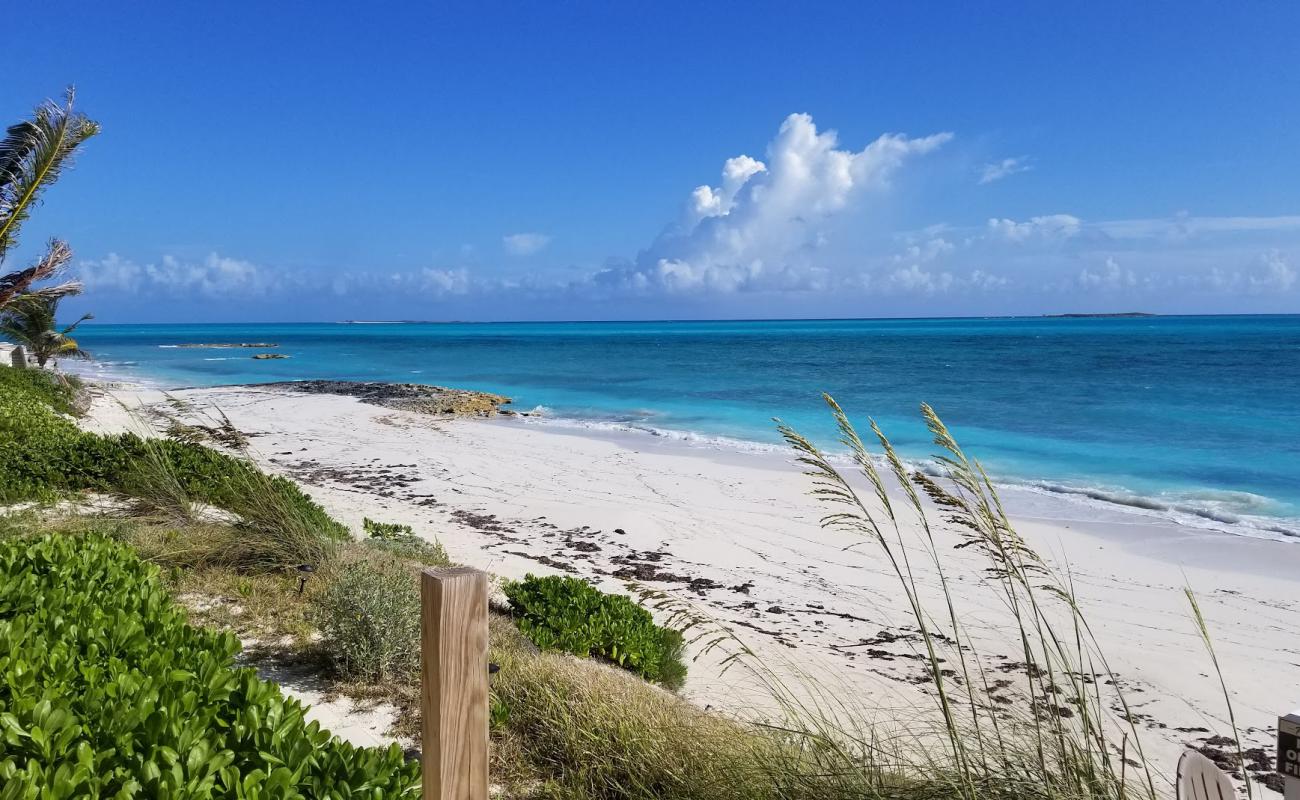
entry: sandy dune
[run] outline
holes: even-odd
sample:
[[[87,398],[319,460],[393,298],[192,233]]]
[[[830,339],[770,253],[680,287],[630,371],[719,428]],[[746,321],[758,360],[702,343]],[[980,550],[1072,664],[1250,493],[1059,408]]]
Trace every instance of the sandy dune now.
[[[873,545],[818,526],[823,509],[807,496],[808,479],[783,455],[721,452],[639,435],[597,437],[525,420],[451,421],[367,405],[347,397],[290,394],[247,387],[176,392],[196,409],[219,408],[252,437],[256,455],[269,469],[298,478],[331,513],[359,531],[363,516],[410,524],[422,535],[440,540],[456,560],[508,577],[559,571],[590,578],[615,591],[631,581],[667,593],[734,631],[769,664],[814,675],[838,696],[882,718],[907,718],[931,703],[921,685],[916,638],[895,577]],[[1078,596],[1143,729],[1147,752],[1171,769],[1180,747],[1230,732],[1222,696],[1181,590],[1195,588],[1212,629],[1248,746],[1271,747],[1276,715],[1300,704],[1300,546],[1177,527],[1136,516],[1099,522],[1037,519],[1016,514],[1011,512],[1027,542],[1070,571]],[[960,540],[942,525],[939,536],[964,621],[990,671],[1014,674],[1016,643],[1007,636],[1007,611],[982,575],[983,564],[972,550],[948,550]],[[764,707],[764,696],[734,671],[722,676],[707,658],[693,666],[686,693],[698,702],[740,710]],[[120,429],[130,418],[103,398],[93,416],[104,429]],[[160,394],[117,391],[121,403],[157,403]],[[939,597],[933,574],[919,572],[924,596],[933,603]]]

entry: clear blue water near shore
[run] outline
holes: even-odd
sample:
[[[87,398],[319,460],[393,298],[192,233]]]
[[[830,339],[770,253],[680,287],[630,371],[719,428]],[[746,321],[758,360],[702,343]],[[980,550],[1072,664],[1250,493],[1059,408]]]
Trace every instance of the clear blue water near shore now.
[[[1276,538],[1300,538],[1300,316],[1045,318],[710,322],[348,324],[85,325],[80,340],[99,360],[84,371],[174,388],[317,378],[429,383],[509,394],[520,411],[541,408],[553,424],[599,429],[640,431],[714,447],[767,448],[780,444],[771,419],[778,416],[833,449],[834,432],[819,392],[830,391],[862,426],[873,415],[903,454],[921,463],[934,451],[916,410],[923,400],[934,406],[964,445],[1001,481],[1086,502],[1114,504],[1233,532]],[[250,350],[176,348],[176,344],[271,341],[287,359],[255,361]]]

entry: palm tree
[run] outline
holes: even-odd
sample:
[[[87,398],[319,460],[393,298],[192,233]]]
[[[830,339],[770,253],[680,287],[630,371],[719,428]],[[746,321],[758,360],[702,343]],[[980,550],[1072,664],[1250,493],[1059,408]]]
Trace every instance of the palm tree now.
[[[33,118],[10,126],[0,144],[0,267],[10,248],[17,243],[19,229],[37,203],[43,190],[57,179],[78,147],[101,130],[98,124],[73,109],[75,93],[70,86],[62,104],[49,100],[36,108]],[[32,289],[34,283],[56,276],[71,260],[71,251],[66,243],[56,239],[49,242],[46,253],[28,268],[0,275],[0,310],[6,309],[20,294],[52,300],[78,292],[81,285],[74,281],[51,287]]]
[[[56,324],[57,307],[62,297],[43,296],[38,293],[26,293],[13,299],[0,319],[0,334],[25,347],[36,359],[38,364],[43,368],[50,358],[64,357],[75,358],[89,358],[90,354],[81,349],[77,341],[68,334],[86,320],[93,319],[93,315],[86,314],[69,326],[59,329]]]

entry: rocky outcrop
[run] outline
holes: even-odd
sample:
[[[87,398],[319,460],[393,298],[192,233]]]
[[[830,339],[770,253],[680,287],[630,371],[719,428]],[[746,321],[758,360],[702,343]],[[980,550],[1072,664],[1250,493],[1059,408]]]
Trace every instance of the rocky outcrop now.
[[[286,359],[290,357],[288,355],[276,353],[260,353],[251,356],[252,359],[259,360]]]
[[[178,348],[203,349],[249,348],[257,348],[262,349],[279,347],[279,343],[263,343],[255,342],[253,343],[183,343],[174,346]]]
[[[490,417],[500,413],[513,413],[499,407],[512,401],[507,397],[483,392],[419,384],[322,380],[301,381],[258,384],[259,388],[270,388],[283,391],[319,394],[333,394],[352,397],[373,405],[445,417]]]

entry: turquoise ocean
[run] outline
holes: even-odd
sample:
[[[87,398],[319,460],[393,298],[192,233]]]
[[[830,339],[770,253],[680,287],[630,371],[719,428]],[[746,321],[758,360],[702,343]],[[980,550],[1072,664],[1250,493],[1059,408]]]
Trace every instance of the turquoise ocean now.
[[[932,404],[964,445],[1001,482],[1041,494],[1161,516],[1234,533],[1300,541],[1300,315],[1267,316],[667,322],[85,325],[79,339],[98,359],[80,371],[168,388],[311,379],[417,382],[493,391],[511,396],[518,410],[540,410],[550,425],[681,439],[699,447],[764,450],[780,445],[772,418],[778,417],[835,450],[835,434],[819,393],[829,391],[865,430],[868,415],[876,419],[903,454],[923,468],[934,451],[917,411],[922,401]],[[288,359],[253,361],[250,350],[177,348],[177,344],[266,341]]]

